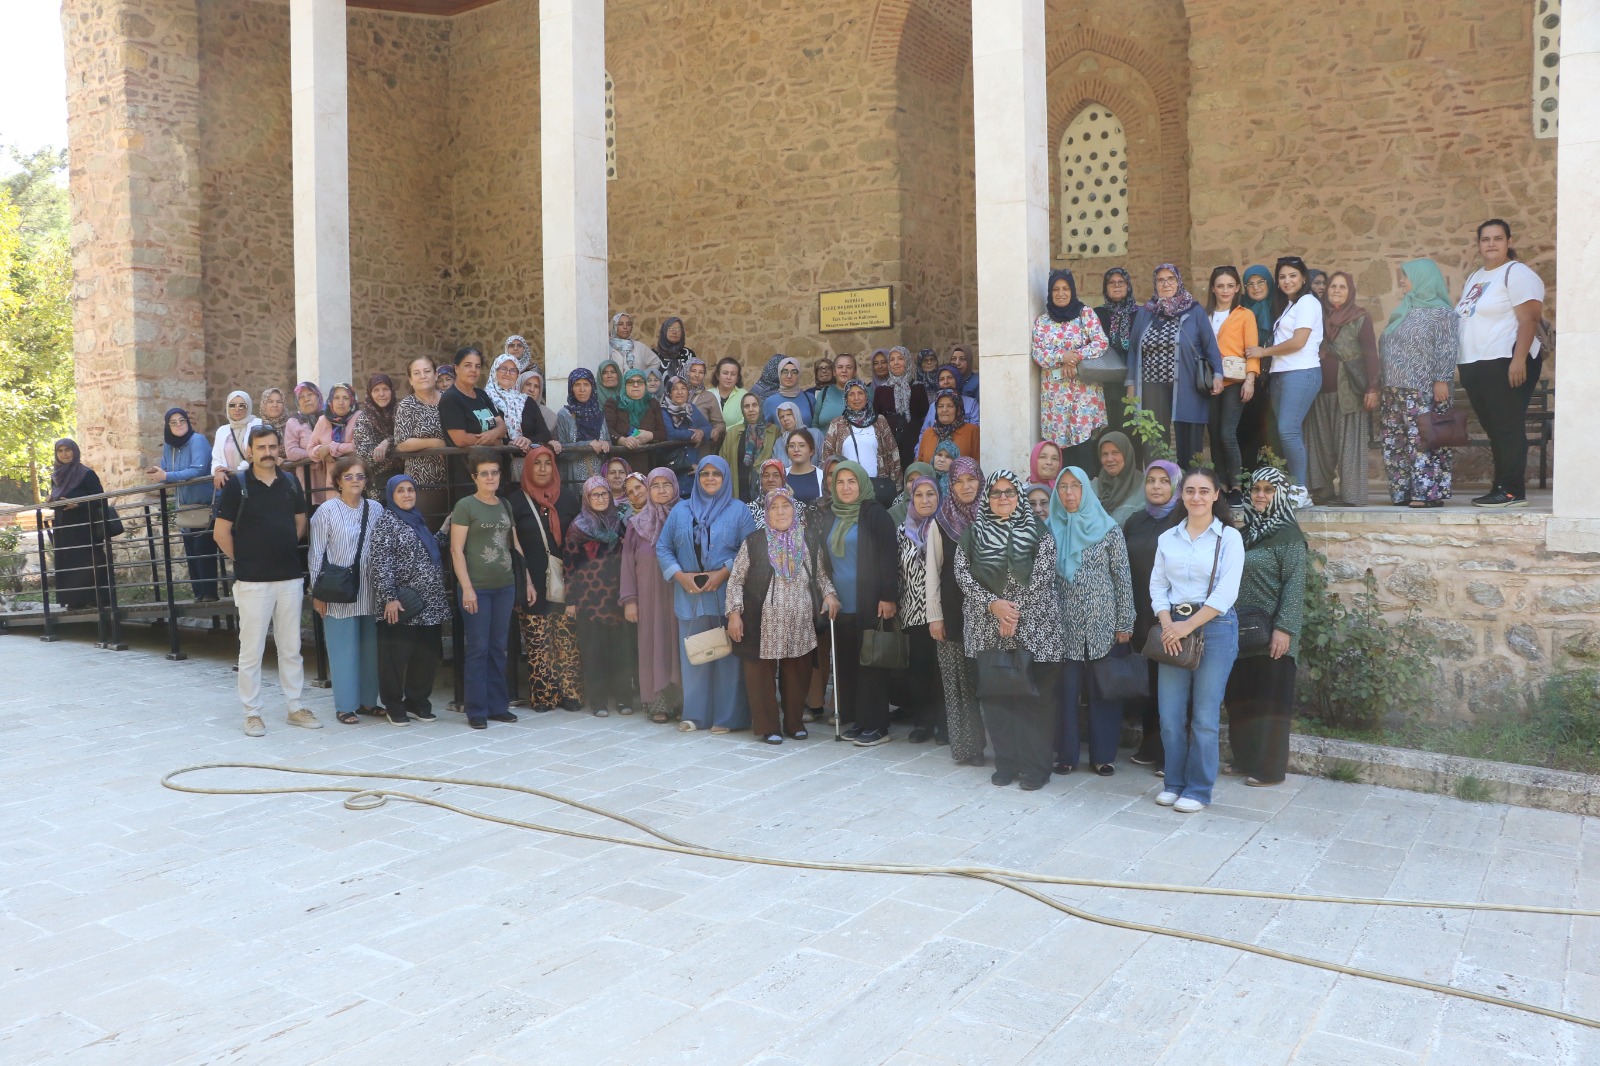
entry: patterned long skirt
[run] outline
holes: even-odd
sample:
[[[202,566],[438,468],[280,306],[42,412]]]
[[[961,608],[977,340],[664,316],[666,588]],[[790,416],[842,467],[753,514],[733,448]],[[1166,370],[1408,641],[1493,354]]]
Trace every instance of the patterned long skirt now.
[[[937,653],[944,690],[948,735],[952,760],[959,762],[984,755],[986,743],[985,731],[977,694],[977,669],[975,661],[966,657],[960,641],[937,641]]]
[[[520,615],[523,651],[530,670],[530,706],[536,708],[554,708],[569,700],[581,705],[583,696],[579,647],[574,622],[563,612],[544,616]]]
[[[1423,416],[1436,411],[1442,413],[1450,411],[1451,403],[1435,404],[1431,392],[1410,389],[1384,388],[1381,400],[1381,430],[1382,446],[1392,503],[1402,505],[1414,501],[1440,501],[1452,498],[1453,449],[1426,450],[1421,447],[1418,421]]]

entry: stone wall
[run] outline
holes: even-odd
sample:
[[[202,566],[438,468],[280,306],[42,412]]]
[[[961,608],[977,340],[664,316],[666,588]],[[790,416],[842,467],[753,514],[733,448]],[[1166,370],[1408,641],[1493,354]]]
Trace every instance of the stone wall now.
[[[1310,546],[1328,557],[1329,588],[1346,596],[1360,592],[1367,569],[1377,578],[1381,602],[1390,618],[1400,618],[1414,606],[1441,644],[1442,693],[1434,708],[1439,717],[1459,717],[1500,707],[1502,697],[1519,698],[1554,668],[1600,663],[1600,555],[1555,554],[1544,549],[1547,516],[1520,512],[1357,512],[1314,508],[1299,515]]]

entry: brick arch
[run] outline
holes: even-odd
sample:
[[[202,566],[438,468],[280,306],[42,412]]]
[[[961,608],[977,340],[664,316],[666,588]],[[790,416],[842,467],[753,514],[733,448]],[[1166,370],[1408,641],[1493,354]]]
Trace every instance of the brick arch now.
[[[971,0],[876,0],[868,35],[867,58],[870,64],[904,67],[932,80],[945,84],[960,84],[970,63],[971,43]]]

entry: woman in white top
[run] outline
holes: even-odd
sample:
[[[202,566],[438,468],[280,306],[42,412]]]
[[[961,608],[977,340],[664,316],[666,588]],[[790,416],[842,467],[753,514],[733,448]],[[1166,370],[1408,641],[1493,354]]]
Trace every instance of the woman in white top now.
[[[1322,304],[1309,287],[1309,269],[1299,256],[1280,257],[1276,265],[1277,288],[1272,301],[1274,343],[1269,347],[1253,346],[1246,349],[1247,359],[1271,358],[1272,395],[1276,422],[1292,484],[1302,488],[1308,482],[1308,464],[1302,426],[1321,388],[1320,351],[1324,333]]]
[[[1475,505],[1489,507],[1519,507],[1525,504],[1526,431],[1525,420],[1529,400],[1542,370],[1542,349],[1537,335],[1545,289],[1543,280],[1532,268],[1517,260],[1508,222],[1492,218],[1477,228],[1478,249],[1483,266],[1467,278],[1455,310],[1460,318],[1458,363],[1461,383],[1488,437],[1493,458],[1494,482],[1489,493],[1471,500]]]
[[[309,572],[313,593],[324,565],[356,567],[359,579],[354,602],[327,602],[313,597],[312,606],[322,618],[337,719],[343,724],[358,724],[358,712],[388,718],[379,705],[376,614],[369,562],[375,527],[384,510],[380,502],[364,498],[368,470],[359,455],[349,454],[334,462],[331,481],[338,494],[319,505],[310,520]]]
[[[1201,467],[1186,474],[1179,489],[1186,520],[1160,535],[1150,581],[1150,594],[1163,645],[1169,654],[1176,654],[1184,638],[1195,632],[1203,633],[1203,651],[1198,668],[1193,671],[1162,663],[1158,667],[1158,691],[1162,739],[1165,751],[1164,788],[1155,801],[1183,813],[1195,813],[1210,804],[1219,762],[1218,738],[1221,701],[1238,649],[1238,623],[1234,607],[1243,573],[1244,549],[1241,535],[1229,522],[1229,506],[1214,471]]]
[[[845,385],[845,412],[831,423],[824,438],[823,451],[824,466],[830,459],[841,458],[858,463],[867,473],[880,506],[887,507],[899,489],[902,479],[899,451],[887,420],[871,408],[867,384],[855,378]]]
[[[215,488],[220,492],[228,477],[249,465],[248,434],[253,426],[263,424],[261,418],[253,416],[253,404],[250,395],[240,389],[229,393],[226,399],[226,419],[215,431],[211,463]]]

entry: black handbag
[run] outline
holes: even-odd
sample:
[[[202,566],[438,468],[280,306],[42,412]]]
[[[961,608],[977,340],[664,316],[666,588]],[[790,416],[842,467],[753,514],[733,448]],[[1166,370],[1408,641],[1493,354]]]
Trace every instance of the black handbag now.
[[[978,679],[977,689],[980,700],[1038,697],[1038,691],[1032,680],[1030,669],[1033,662],[1032,652],[1020,646],[1014,649],[997,649],[979,652],[977,656]]]
[[[363,498],[361,502],[361,524],[352,564],[346,566],[329,563],[325,546],[318,575],[312,589],[312,597],[325,603],[354,603],[358,599],[360,586],[360,563],[368,520],[368,501]],[[332,506],[334,501],[328,501],[324,506]]]
[[[410,587],[400,587],[395,594],[395,599],[400,605],[397,623],[402,625],[409,624],[423,613],[426,609],[426,602],[420,593]]]
[[[898,622],[889,622],[889,628],[885,628],[885,619],[879,618],[875,628],[861,630],[861,651],[859,661],[861,666],[889,670],[907,670],[910,663],[910,639],[900,628]]]
[[[528,588],[528,571],[525,558],[514,544],[508,543],[508,549],[511,556],[513,575],[515,609],[525,612],[530,609],[530,601],[527,594]],[[511,525],[511,529],[515,531],[515,521],[509,503],[502,498],[501,503]],[[508,542],[511,537],[508,532]]]
[[[1272,615],[1261,607],[1242,607],[1237,610],[1238,628],[1238,650],[1240,655],[1253,654],[1267,651],[1270,645],[1274,628]]]
[[[1114,644],[1107,655],[1091,662],[1090,667],[1095,690],[1100,698],[1109,701],[1124,701],[1148,698],[1149,694],[1149,677],[1148,660],[1134,653],[1128,644]]]

